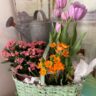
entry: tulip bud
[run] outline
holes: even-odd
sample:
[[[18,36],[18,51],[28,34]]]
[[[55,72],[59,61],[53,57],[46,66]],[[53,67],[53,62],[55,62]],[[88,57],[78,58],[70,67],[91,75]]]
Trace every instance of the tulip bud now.
[[[62,20],[68,20],[69,19],[69,15],[68,11],[66,12],[62,12],[61,17]]]
[[[69,14],[70,18],[74,19],[75,20],[80,20],[86,15],[87,11],[86,7],[78,2],[76,2],[72,4],[69,9]]]
[[[56,25],[56,29],[55,27],[56,31],[56,32],[60,32],[61,28],[61,24],[57,22]]]
[[[64,8],[66,6],[67,2],[67,0],[56,0],[56,8]]]

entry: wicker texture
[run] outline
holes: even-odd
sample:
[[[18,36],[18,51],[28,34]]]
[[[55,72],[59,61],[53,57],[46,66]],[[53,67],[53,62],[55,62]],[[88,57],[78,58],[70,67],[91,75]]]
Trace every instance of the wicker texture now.
[[[17,80],[17,79],[14,78],[15,83],[17,91],[18,96],[80,96],[81,86],[77,85],[65,86],[50,86],[38,87],[34,85],[27,84]]]

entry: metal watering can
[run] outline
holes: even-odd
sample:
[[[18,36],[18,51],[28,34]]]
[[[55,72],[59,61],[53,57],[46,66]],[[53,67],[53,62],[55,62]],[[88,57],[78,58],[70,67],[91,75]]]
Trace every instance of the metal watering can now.
[[[49,34],[52,30],[52,25],[51,21],[47,19],[45,13],[41,10],[36,10],[34,13],[33,19],[31,23],[30,22],[30,27],[31,31],[30,29],[31,35],[30,33],[32,41],[36,41],[41,40],[48,42],[49,38]],[[40,18],[39,20],[37,19],[38,15],[38,13],[40,13],[42,17],[42,21]]]
[[[33,15],[34,16],[30,16],[25,12],[19,12],[16,18],[16,22],[14,22],[14,18],[12,17],[9,18],[6,23],[6,27],[10,27],[11,26],[15,28],[18,33],[20,33],[20,37],[22,41],[23,40],[29,42],[35,41],[42,40],[46,42],[48,42],[49,38],[49,34],[52,30],[52,25],[51,21],[47,19],[45,13],[41,10],[36,10]],[[38,13],[39,15],[39,12],[42,18],[39,17]],[[38,17],[41,19],[38,20],[37,16]]]

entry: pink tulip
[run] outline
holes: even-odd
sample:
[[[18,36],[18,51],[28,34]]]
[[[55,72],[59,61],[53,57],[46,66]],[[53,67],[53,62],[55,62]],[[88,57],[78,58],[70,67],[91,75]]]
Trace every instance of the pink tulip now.
[[[87,11],[86,7],[78,2],[76,2],[72,4],[69,9],[69,14],[70,18],[74,19],[75,20],[80,20],[81,19],[86,15]]]
[[[56,32],[60,32],[61,28],[61,24],[57,22],[56,25],[56,29],[55,27],[56,31]]]
[[[56,0],[56,8],[64,8],[66,6],[67,2],[67,0]]]
[[[68,20],[69,18],[69,14],[67,10],[66,12],[62,12],[61,17],[62,20]]]
[[[61,9],[56,9],[58,8],[54,9],[54,16],[58,18],[61,16],[61,11],[62,13]]]

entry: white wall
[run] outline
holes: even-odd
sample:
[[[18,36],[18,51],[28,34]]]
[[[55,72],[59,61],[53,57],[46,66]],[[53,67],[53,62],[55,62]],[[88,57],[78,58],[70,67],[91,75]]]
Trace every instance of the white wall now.
[[[5,27],[7,19],[11,16],[13,16],[13,10],[12,9],[14,8],[10,8],[13,6],[12,5],[10,0],[0,0],[0,52],[2,50],[5,45],[8,41],[9,40],[16,39],[16,33],[14,28],[6,28],[6,25]],[[0,65],[0,96],[13,96],[14,86],[14,84],[12,80],[11,75],[8,71],[8,66],[1,64]],[[1,61],[1,56],[0,58],[0,63]]]

